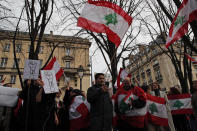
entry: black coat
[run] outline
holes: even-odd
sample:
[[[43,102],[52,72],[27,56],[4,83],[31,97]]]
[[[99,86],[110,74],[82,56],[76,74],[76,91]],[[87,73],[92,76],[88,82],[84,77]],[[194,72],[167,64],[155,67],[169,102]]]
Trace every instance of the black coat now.
[[[100,86],[99,85],[95,85],[91,87],[90,87],[87,92],[87,99],[91,106],[90,113],[90,131],[111,131],[112,125],[112,117],[113,113],[112,108],[112,104],[111,99],[108,92],[104,92]]]
[[[37,116],[38,115],[36,111],[36,95],[38,92],[40,88],[39,87],[34,85],[35,84],[31,84],[29,88],[26,84],[19,97],[24,100],[23,104],[19,110],[18,115],[15,121],[15,125],[17,125],[16,129],[15,130],[25,131],[26,130],[25,128],[27,127],[27,130],[30,131],[34,131],[36,130]],[[28,94],[29,92],[29,96]]]
[[[30,87],[25,86],[25,87],[20,95],[20,99],[21,97],[24,101],[23,106],[21,110],[18,115],[19,116],[18,121],[20,121],[20,123],[18,123],[18,130],[24,131],[27,129],[25,129],[28,123],[28,131],[54,131],[55,129],[54,117],[55,107],[55,102],[54,97],[55,99],[55,94],[45,94],[43,90],[42,97],[42,98],[41,102],[37,103],[36,100],[36,96],[40,89],[41,88],[36,85],[32,84],[31,85]],[[26,117],[26,113],[28,110],[28,121],[26,121],[27,115]],[[29,98],[28,97],[28,89],[29,91]],[[29,104],[28,102],[28,98],[29,100]]]
[[[43,91],[42,95],[42,99],[41,102],[36,104],[36,111],[37,115],[36,120],[37,118],[36,127],[37,127],[35,131],[53,131],[57,128],[56,127],[54,120],[55,122],[55,114],[54,116],[55,110],[55,93],[49,94],[45,94]]]

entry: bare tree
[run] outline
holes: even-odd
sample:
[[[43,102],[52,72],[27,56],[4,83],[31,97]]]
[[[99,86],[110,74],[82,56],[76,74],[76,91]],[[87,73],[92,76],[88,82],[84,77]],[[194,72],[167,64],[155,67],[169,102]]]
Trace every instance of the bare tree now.
[[[15,33],[13,41],[13,46],[14,58],[16,65],[16,66],[18,72],[21,85],[22,89],[23,87],[23,86],[21,74],[19,66],[16,58],[15,43],[19,29],[18,27],[21,20],[22,15],[24,10],[25,10],[27,19],[28,30],[30,41],[30,46],[29,59],[33,59],[37,60],[38,58],[39,51],[42,40],[44,33],[46,27],[52,15],[53,11],[54,4],[54,0],[41,0],[43,1],[37,0],[39,1],[31,0],[25,0],[24,7],[22,10],[20,17],[17,24]],[[57,47],[57,45],[55,45],[54,48]],[[54,49],[53,51],[50,53],[53,53]],[[51,54],[50,56],[52,56]]]
[[[16,18],[12,12],[12,11],[9,7],[10,3],[6,0],[0,0],[0,21],[1,23],[0,28],[4,29],[5,28],[9,28],[11,24],[13,27],[14,24],[11,19],[12,18],[16,19],[14,18]]]
[[[81,29],[77,29],[78,31],[78,36],[83,36],[93,40],[93,43],[97,43],[96,44],[100,50],[107,66],[110,73],[112,77],[112,84],[114,85],[117,75],[117,65],[124,53],[129,53],[130,51],[130,47],[134,45],[135,45],[135,39],[139,34],[141,29],[141,22],[138,26],[134,27],[130,27],[124,38],[122,42],[119,46],[118,48],[107,38],[106,34],[100,33],[95,33],[87,30]],[[64,6],[62,8],[65,10],[69,10],[69,13],[63,20],[69,21],[68,20],[73,21],[67,26],[64,28],[73,26],[73,28],[77,28],[76,27],[72,25],[76,25],[77,19],[79,17],[83,4],[87,1],[81,0],[77,1],[73,0],[69,0],[67,4],[67,0],[62,0]],[[118,5],[131,16],[132,16],[134,20],[139,14],[138,13],[134,13],[134,10],[142,10],[143,6],[139,6],[142,2],[142,0],[132,0],[134,1],[128,0],[107,0],[105,1],[109,1]],[[134,31],[137,31],[134,36]]]
[[[180,6],[177,2],[179,1],[175,0],[169,0],[162,3],[160,0],[154,1],[156,0],[152,0],[150,1],[146,0],[148,8],[152,12],[152,16],[151,17],[155,19],[155,24],[153,25],[151,20],[151,22],[146,19],[146,17],[144,18],[141,17],[141,19],[148,30],[149,33],[155,43],[159,46],[160,46],[155,40],[154,34],[155,35],[159,36],[160,35],[163,40],[164,44],[166,42],[166,38],[169,27],[177,10],[178,9],[176,8]],[[196,48],[192,45],[190,40],[192,35],[191,36],[187,35],[183,36],[182,41],[180,41],[176,44],[172,45],[167,49],[161,49],[168,55],[172,62],[176,71],[176,73],[180,82],[182,88],[182,92],[185,93],[189,92],[188,88],[190,84],[191,89],[192,87],[192,77],[191,62],[189,62],[184,54],[188,52],[191,56],[192,54],[192,50],[196,52]],[[193,33],[195,38],[195,32],[191,32]],[[175,7],[177,6],[175,5],[179,5],[179,6]],[[194,21],[194,25],[195,27],[195,23]],[[176,50],[179,49],[179,51]],[[188,82],[189,79],[189,83]]]
[[[28,26],[30,41],[31,41],[30,48],[29,58],[32,59],[38,59],[38,56],[40,45],[41,44],[44,33],[46,26],[48,23],[51,17],[53,12],[54,0],[45,0],[39,1],[41,0],[36,1],[32,0],[25,0],[25,8],[28,22]],[[35,45],[36,39],[37,40],[36,47]],[[34,48],[35,46],[35,50]]]

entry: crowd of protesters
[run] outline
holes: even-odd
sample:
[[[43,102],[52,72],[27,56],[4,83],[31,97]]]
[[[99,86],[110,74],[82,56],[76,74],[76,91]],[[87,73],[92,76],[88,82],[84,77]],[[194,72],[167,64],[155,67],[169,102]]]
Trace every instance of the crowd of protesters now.
[[[101,73],[97,73],[95,76],[95,83],[92,87],[88,88],[87,95],[82,91],[73,88],[68,85],[63,92],[61,88],[58,93],[45,94],[43,87],[44,83],[41,79],[35,80],[25,80],[24,84],[24,88],[19,94],[18,102],[14,108],[0,107],[0,131],[113,131],[163,131],[196,131],[197,109],[197,87],[194,83],[194,91],[191,98],[191,102],[193,109],[193,114],[172,114],[170,109],[167,95],[178,95],[182,92],[177,88],[173,87],[170,88],[169,92],[161,91],[159,84],[155,82],[150,86],[142,85],[144,86],[134,86],[129,77],[126,77],[123,82],[123,87],[117,90],[116,94],[112,95],[111,90],[105,82],[105,76]],[[147,95],[155,96],[160,98],[164,98],[166,102],[165,104],[168,122],[168,126],[157,125],[148,121],[146,117],[139,117],[147,115],[146,113]],[[115,102],[112,104],[112,96]],[[7,87],[11,85],[3,85]],[[130,99],[131,93],[133,97]],[[62,95],[64,99],[60,99]],[[137,117],[132,117],[137,115]]]

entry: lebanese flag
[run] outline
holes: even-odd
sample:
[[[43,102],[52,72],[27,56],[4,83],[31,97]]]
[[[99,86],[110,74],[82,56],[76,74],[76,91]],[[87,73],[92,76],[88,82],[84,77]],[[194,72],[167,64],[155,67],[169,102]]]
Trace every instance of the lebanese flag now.
[[[80,17],[78,19],[77,27],[78,26],[88,30],[99,33],[106,33],[109,40],[112,42],[118,47],[120,43],[132,22],[132,17],[127,14],[122,8],[115,4],[107,1],[93,1],[89,0],[88,3],[86,3]]]
[[[192,22],[193,20],[197,19],[197,1],[195,0],[184,0],[181,5],[171,24],[169,31],[169,36],[167,37],[166,48],[167,48],[173,43],[183,36],[185,34],[188,32],[188,23]]]
[[[172,115],[173,114],[191,114],[193,113],[192,109],[191,100],[191,95],[189,94],[179,94],[177,95],[170,95],[168,96],[169,102],[170,107]]]
[[[71,131],[76,131],[80,129],[85,128],[89,126],[89,116],[88,118],[90,110],[90,105],[86,99],[82,96],[75,96],[69,108],[69,116]]]
[[[126,77],[127,77],[131,78],[131,74],[126,71],[125,69],[121,68],[120,68],[119,72],[116,83],[117,87],[117,89],[119,89],[123,87],[124,86],[122,82],[125,78]]]
[[[120,109],[120,112],[124,114],[126,111],[132,108],[132,103],[134,99],[134,97],[137,98],[138,98],[138,97],[134,95],[132,91],[130,91],[127,96],[123,99],[121,101],[119,107],[120,105],[119,111]]]
[[[168,126],[168,118],[166,106],[165,107],[166,102],[164,98],[154,96],[147,94],[147,115],[148,121],[156,125],[163,126]]]
[[[190,55],[185,53],[185,54],[187,58],[188,59],[196,64],[197,64],[197,59],[196,58],[192,58]]]
[[[127,91],[122,88],[117,92],[116,102],[118,103],[118,107],[119,111],[123,113],[120,117],[122,117],[120,118],[129,124],[130,125],[139,128],[143,128],[145,123],[144,123],[147,110],[146,106],[142,108],[136,109],[138,108],[133,108],[130,104],[129,105],[124,103],[124,102],[128,102],[128,104],[131,99],[131,103],[132,101],[133,100],[139,99],[143,100],[147,99],[144,97],[146,97],[144,92],[141,88],[137,87],[135,87],[131,90],[133,91]]]
[[[48,64],[43,70],[54,70],[54,71],[56,75],[56,80],[60,80],[59,79],[62,75],[64,72],[62,68],[60,66],[57,60],[56,61],[56,57],[53,57],[52,59]]]

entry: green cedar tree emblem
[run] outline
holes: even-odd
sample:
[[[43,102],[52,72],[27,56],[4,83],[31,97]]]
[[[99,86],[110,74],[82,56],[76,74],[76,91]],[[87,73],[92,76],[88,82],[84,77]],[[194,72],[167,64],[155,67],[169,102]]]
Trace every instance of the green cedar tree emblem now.
[[[186,16],[178,16],[174,24],[176,27],[179,23],[181,25],[186,21],[184,20]]]
[[[153,112],[158,112],[157,107],[155,103],[153,103],[149,105],[149,109],[152,115],[153,114],[155,113]]]
[[[114,25],[118,23],[117,20],[116,13],[113,14],[105,15],[104,19],[106,20],[106,25],[113,24],[114,24]]]
[[[128,111],[130,106],[126,103],[125,104],[124,98],[120,103],[119,107],[119,111],[123,114],[127,111]]]
[[[178,108],[179,109],[184,105],[180,100],[176,100],[173,106],[174,107]]]

